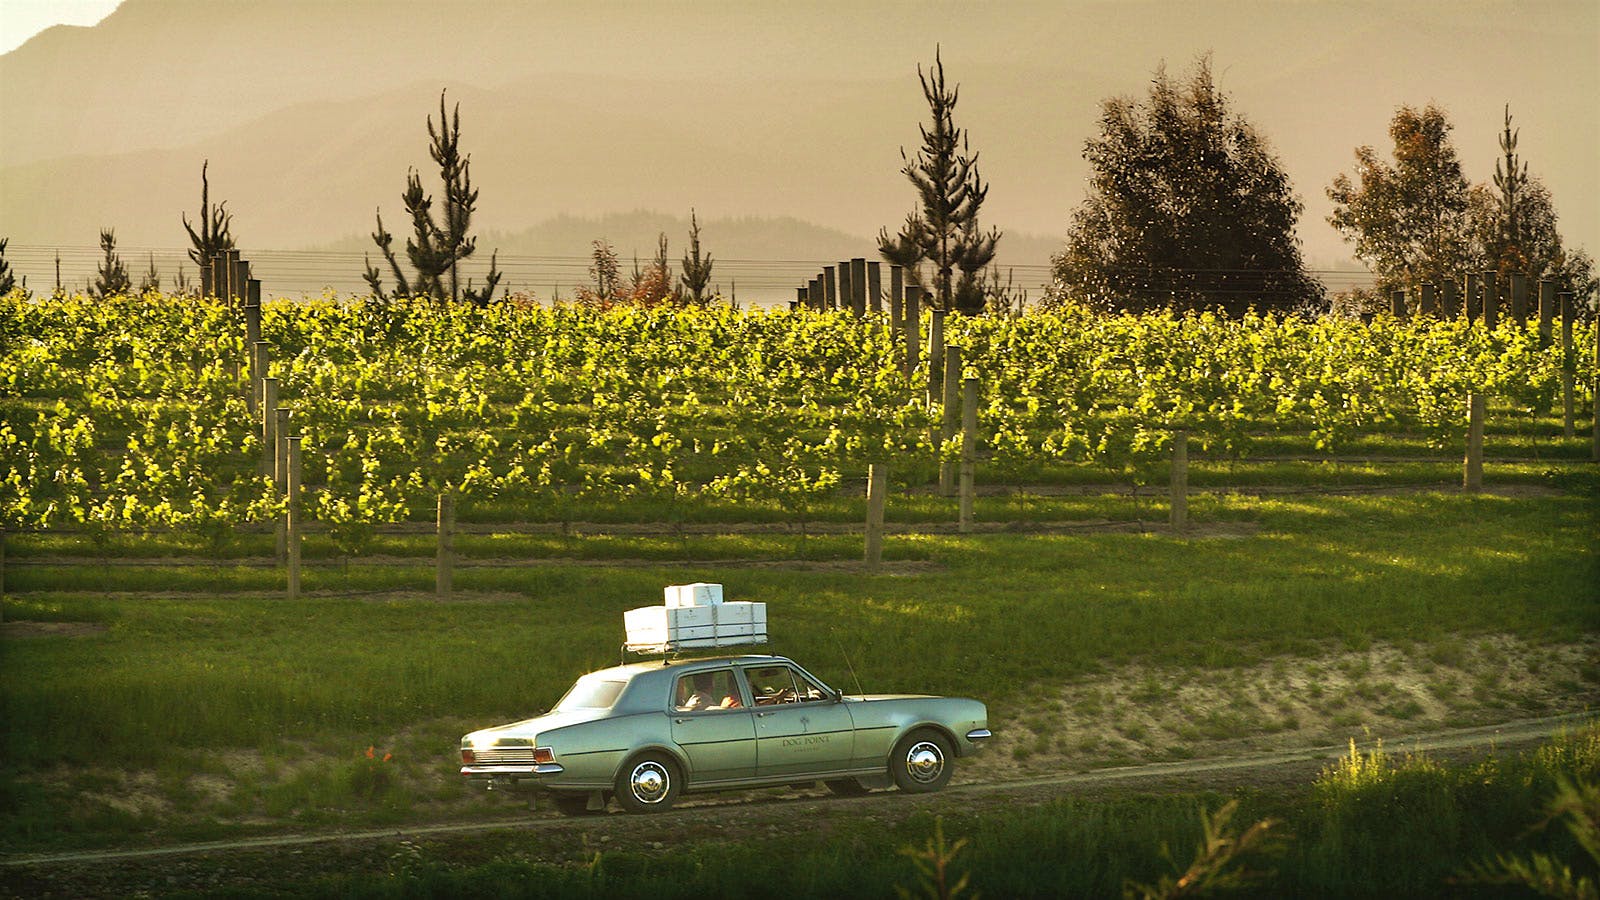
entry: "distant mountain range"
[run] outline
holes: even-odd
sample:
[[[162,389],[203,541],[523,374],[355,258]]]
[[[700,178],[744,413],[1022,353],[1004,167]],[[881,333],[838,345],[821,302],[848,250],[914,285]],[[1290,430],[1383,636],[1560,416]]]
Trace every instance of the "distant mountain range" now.
[[[300,0],[128,0],[95,28],[54,27],[0,58],[0,233],[16,248],[92,248],[101,227],[115,227],[123,247],[177,248],[187,244],[180,216],[198,212],[201,164],[208,159],[213,200],[226,200],[244,248],[366,250],[375,210],[400,235],[405,172],[415,166],[431,188],[425,117],[438,115],[440,89],[461,113],[463,140],[481,196],[475,222],[481,246],[510,256],[586,257],[590,239],[608,237],[626,259],[649,256],[662,229],[680,252],[691,207],[700,213],[711,253],[732,260],[826,261],[869,252],[878,227],[899,225],[915,197],[899,170],[928,113],[916,77],[938,46],[960,100],[956,111],[991,189],[983,221],[1006,230],[1001,262],[1044,266],[1085,190],[1084,140],[1096,131],[1104,97],[1142,92],[1162,60],[1178,70],[1210,48],[1221,85],[1278,150],[1307,208],[1300,230],[1309,258],[1336,261],[1348,250],[1326,225],[1325,185],[1351,166],[1356,144],[1383,145],[1388,118],[1398,103],[1444,102],[1459,123],[1455,136],[1474,181],[1492,175],[1501,104],[1509,100],[1523,130],[1522,150],[1555,194],[1565,233],[1595,251],[1600,190],[1593,164],[1597,114],[1570,99],[1600,95],[1591,3],[1524,9],[1509,31],[1474,13],[1325,3],[983,4],[889,0],[856,6],[759,1],[681,5],[644,0],[444,3]],[[1506,70],[1480,61],[1520,53],[1533,62]]]

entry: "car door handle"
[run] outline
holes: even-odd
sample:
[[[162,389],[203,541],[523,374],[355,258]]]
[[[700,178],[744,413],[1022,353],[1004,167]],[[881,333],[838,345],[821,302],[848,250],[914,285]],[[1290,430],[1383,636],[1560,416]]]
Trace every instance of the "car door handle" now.
[[[756,713],[756,717],[765,717],[769,716],[774,713],[770,711],[760,711]]]
[[[680,717],[674,719],[674,724],[685,724],[689,719]]]

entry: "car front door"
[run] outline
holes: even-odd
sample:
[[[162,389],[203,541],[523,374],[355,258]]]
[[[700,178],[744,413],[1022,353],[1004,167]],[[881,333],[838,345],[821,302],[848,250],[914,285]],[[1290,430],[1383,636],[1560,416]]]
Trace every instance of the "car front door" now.
[[[699,783],[747,778],[756,775],[757,747],[753,713],[732,668],[687,673],[676,679],[667,712],[671,716],[673,740],[683,751],[690,764],[689,781]]]
[[[828,691],[788,665],[772,664],[744,667],[753,699],[757,749],[757,773],[759,777],[811,776],[848,769],[853,755],[853,720],[846,704],[836,701]]]

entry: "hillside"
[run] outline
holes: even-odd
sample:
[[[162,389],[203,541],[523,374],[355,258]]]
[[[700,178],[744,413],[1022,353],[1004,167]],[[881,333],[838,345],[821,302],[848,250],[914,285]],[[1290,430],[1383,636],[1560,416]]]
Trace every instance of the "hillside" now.
[[[1299,232],[1309,259],[1341,260],[1349,251],[1326,224],[1325,186],[1352,163],[1356,144],[1383,144],[1385,125],[1397,104],[1438,102],[1450,111],[1468,177],[1485,182],[1492,173],[1502,103],[1510,102],[1523,132],[1521,150],[1556,198],[1563,231],[1576,246],[1600,247],[1600,176],[1592,164],[1600,123],[1586,99],[1600,93],[1600,7],[1559,3],[1525,11],[1511,28],[1479,15],[1306,4],[1278,7],[1223,3],[1199,10],[1181,4],[1036,6],[1008,16],[965,4],[878,5],[863,11],[767,3],[678,8],[645,3],[405,5],[378,2],[214,4],[192,0],[129,0],[95,28],[54,27],[0,58],[0,103],[7,135],[0,147],[0,220],[14,247],[92,247],[99,227],[113,226],[127,247],[176,247],[185,242],[179,215],[197,208],[199,166],[209,158],[216,196],[228,199],[241,242],[260,249],[314,248],[370,231],[374,208],[396,209],[406,169],[427,162],[424,122],[444,87],[463,110],[464,138],[482,194],[477,225],[511,234],[558,216],[594,217],[643,208],[724,218],[792,218],[864,237],[901,220],[913,199],[898,170],[926,112],[914,74],[937,46],[962,95],[958,111],[991,188],[984,219],[1011,233],[1060,234],[1084,191],[1083,141],[1095,131],[1103,98],[1142,91],[1158,65],[1181,68],[1209,49],[1222,87],[1273,144],[1306,207]],[[1538,58],[1540,64],[1492,70],[1481,59]]]

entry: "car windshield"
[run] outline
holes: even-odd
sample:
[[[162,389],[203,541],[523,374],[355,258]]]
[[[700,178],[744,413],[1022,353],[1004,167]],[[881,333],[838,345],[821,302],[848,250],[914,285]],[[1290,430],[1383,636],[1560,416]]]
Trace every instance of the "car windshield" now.
[[[555,707],[556,711],[570,711],[586,709],[608,709],[615,703],[627,681],[596,678],[586,676],[578,680]]]

